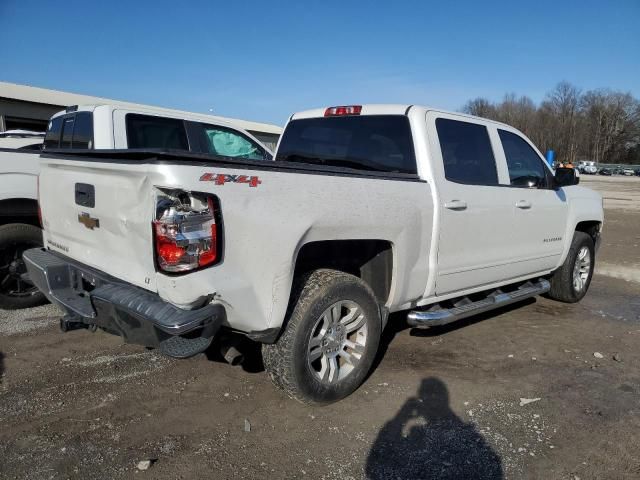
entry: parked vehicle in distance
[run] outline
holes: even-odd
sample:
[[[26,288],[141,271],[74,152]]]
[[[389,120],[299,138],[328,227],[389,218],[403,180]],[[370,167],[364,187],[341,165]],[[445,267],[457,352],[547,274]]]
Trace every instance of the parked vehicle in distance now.
[[[638,176],[640,176],[640,169],[636,169],[635,171],[635,175]]]
[[[626,176],[633,176],[635,173],[636,172],[632,169],[630,168],[626,168],[622,170],[622,174]]]
[[[168,113],[162,109],[136,109],[112,105],[87,105],[70,107],[52,117],[44,140],[44,150],[63,148],[80,149],[154,149],[183,151],[257,160],[272,160],[273,153],[254,136],[230,122],[204,115]],[[264,131],[263,135],[278,135],[279,127],[263,124],[255,124]]]
[[[612,174],[612,170],[608,168],[601,168],[599,172],[600,175],[609,176],[613,175]]]
[[[596,174],[598,170],[597,165],[596,167],[596,162],[592,161],[580,161],[577,168],[580,172],[580,173],[592,175]]]
[[[23,308],[35,306],[45,301],[44,295],[23,279],[25,268],[22,259],[22,251],[42,244],[42,235],[39,227],[37,201],[37,180],[43,137],[45,154],[59,148],[93,150],[138,148],[167,150],[171,149],[257,160],[272,160],[272,152],[255,137],[258,136],[274,145],[283,129],[272,125],[152,108],[133,109],[106,105],[93,106],[73,106],[52,116],[47,133],[17,130],[0,133],[0,309]],[[254,135],[240,128],[238,124],[253,128]]]
[[[45,132],[41,132],[25,130],[8,130],[0,133],[0,148],[5,149],[14,149],[37,150],[41,149]]]
[[[94,326],[175,357],[187,357],[208,349],[214,337],[230,330],[262,343],[264,364],[274,383],[292,397],[307,403],[325,404],[346,397],[363,382],[372,365],[390,312],[407,311],[409,324],[419,328],[440,325],[542,293],[562,302],[577,302],[585,296],[591,280],[603,219],[602,196],[577,184],[575,170],[559,168],[553,173],[531,141],[513,127],[485,119],[412,105],[352,105],[294,113],[287,124],[273,162],[180,152],[137,151],[60,151],[43,157],[40,190],[45,246],[24,252],[30,278],[50,299],[65,310],[62,329]]]

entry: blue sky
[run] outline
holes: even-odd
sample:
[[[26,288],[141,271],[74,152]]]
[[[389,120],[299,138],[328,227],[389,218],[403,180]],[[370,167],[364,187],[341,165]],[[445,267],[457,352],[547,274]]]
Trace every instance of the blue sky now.
[[[538,102],[558,81],[567,80],[584,89],[603,87],[628,91],[640,98],[640,0],[468,1],[323,1],[303,0],[286,2],[105,0],[101,2],[69,0],[62,1],[0,0],[0,80],[205,113],[213,109],[213,114],[282,124],[293,111],[322,106],[354,103],[417,103],[457,110],[470,98],[481,96],[497,101],[507,92],[525,94]]]

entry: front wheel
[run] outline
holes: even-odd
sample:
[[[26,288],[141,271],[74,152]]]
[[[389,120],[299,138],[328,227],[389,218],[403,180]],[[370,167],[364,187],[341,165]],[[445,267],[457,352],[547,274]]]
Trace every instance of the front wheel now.
[[[45,296],[33,285],[25,281],[21,276],[27,271],[21,254],[28,249],[42,246],[42,231],[37,227],[26,224],[7,224],[0,227],[0,309],[19,309],[37,306],[46,302]]]
[[[595,264],[595,251],[593,239],[587,234],[583,232],[575,231],[571,246],[564,263],[553,275],[550,280],[551,286],[548,296],[556,300],[568,303],[574,303],[580,301],[586,294],[592,278]]]
[[[372,365],[378,348],[381,332],[381,321],[380,310],[374,294],[369,286],[359,278],[342,272],[322,269],[314,271],[297,281],[283,334],[274,345],[263,345],[263,355],[265,366],[274,383],[294,399],[310,404],[326,404],[345,398],[361,385]]]

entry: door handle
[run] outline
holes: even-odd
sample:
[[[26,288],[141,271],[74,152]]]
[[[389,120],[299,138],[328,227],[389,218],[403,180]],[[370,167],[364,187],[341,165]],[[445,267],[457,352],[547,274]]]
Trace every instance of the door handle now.
[[[453,201],[446,202],[444,203],[444,207],[448,209],[455,210],[464,210],[467,208],[467,204],[465,201],[459,200],[451,200]]]
[[[524,200],[519,200],[521,201],[516,202],[515,206],[518,208],[523,209],[529,209],[532,207],[532,203],[528,201]]]

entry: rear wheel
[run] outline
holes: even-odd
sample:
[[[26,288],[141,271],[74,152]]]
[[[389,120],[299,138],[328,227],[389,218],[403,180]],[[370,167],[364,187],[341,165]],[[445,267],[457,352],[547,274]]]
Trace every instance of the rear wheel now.
[[[24,224],[8,224],[0,227],[0,309],[17,309],[37,306],[46,302],[46,298],[36,287],[22,279],[22,274],[26,273],[26,268],[21,254],[28,249],[42,246],[42,231],[35,226]]]
[[[342,399],[357,389],[364,380],[371,367],[377,351],[381,332],[380,311],[375,296],[369,286],[358,277],[334,270],[318,270],[298,280],[292,303],[282,335],[274,345],[263,345],[263,355],[265,366],[275,384],[293,398],[305,403],[326,404]]]
[[[574,303],[580,301],[586,294],[592,278],[595,262],[595,252],[593,239],[586,233],[576,231],[574,235],[571,246],[564,263],[553,275],[550,280],[551,286],[548,296],[556,300],[569,303]]]

